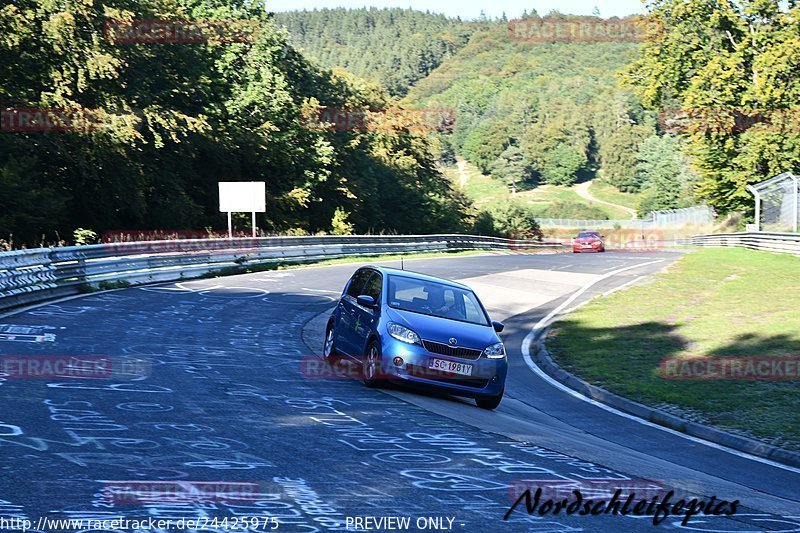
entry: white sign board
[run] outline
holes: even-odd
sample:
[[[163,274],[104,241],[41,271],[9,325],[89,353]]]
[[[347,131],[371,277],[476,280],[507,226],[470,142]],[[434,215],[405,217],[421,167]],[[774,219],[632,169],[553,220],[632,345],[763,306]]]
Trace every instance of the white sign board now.
[[[219,182],[219,208],[220,212],[266,212],[266,205],[265,182]]]

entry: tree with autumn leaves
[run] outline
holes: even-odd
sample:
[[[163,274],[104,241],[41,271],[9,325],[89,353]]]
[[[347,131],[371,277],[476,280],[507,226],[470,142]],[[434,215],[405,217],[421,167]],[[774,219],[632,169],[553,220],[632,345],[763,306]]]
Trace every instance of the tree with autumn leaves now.
[[[785,171],[800,172],[800,29],[800,5],[791,0],[788,4],[774,0],[658,0],[650,4],[650,31],[639,58],[628,68],[623,81],[635,90],[649,108],[659,111],[662,117],[677,117],[688,154],[699,177],[695,187],[697,194],[720,211],[751,209],[753,200],[745,185],[762,181]]]

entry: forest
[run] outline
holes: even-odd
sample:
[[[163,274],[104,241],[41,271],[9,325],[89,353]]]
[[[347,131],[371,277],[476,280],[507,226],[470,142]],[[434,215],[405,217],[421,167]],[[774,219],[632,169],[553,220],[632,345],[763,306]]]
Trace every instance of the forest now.
[[[333,132],[302,118],[323,108],[382,110],[393,102],[385,88],[340,70],[325,69],[313,64],[290,45],[287,32],[276,25],[261,3],[205,0],[114,0],[53,2],[38,0],[22,0],[0,7],[0,69],[7,74],[0,81],[3,123],[0,133],[0,237],[7,248],[72,242],[75,229],[83,228],[99,236],[108,231],[225,229],[225,215],[218,213],[217,181],[266,181],[267,213],[258,217],[258,225],[266,233],[362,232],[423,233],[469,230],[471,222],[468,202],[454,192],[437,168],[437,141],[403,124],[377,131]],[[137,20],[256,21],[259,29],[250,39],[226,39],[223,34],[183,43],[147,38],[138,42],[120,42],[107,33],[108,22]],[[60,127],[33,127],[24,121],[31,110],[39,110],[40,121],[62,120]],[[70,120],[79,115],[93,120]]]

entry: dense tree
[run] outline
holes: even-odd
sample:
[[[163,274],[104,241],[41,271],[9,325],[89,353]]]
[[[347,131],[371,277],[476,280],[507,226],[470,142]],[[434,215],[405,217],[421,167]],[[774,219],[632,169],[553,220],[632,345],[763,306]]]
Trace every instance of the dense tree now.
[[[558,145],[546,153],[544,160],[540,167],[543,182],[555,185],[569,185],[573,184],[576,178],[578,171],[586,165],[587,159],[585,154],[574,147],[563,143]]]
[[[524,182],[531,177],[531,171],[530,164],[520,149],[514,145],[510,145],[492,164],[490,171],[492,176],[502,180],[509,186],[513,193],[516,192],[519,183]]]
[[[692,197],[691,190],[692,176],[684,156],[680,152],[679,141],[674,137],[667,135],[661,137],[654,135],[642,142],[637,155],[636,179],[644,193],[640,202],[639,211],[642,215],[655,210],[680,208],[691,205]]]
[[[637,154],[641,145],[647,137],[653,133],[653,129],[646,126],[633,124],[624,124],[612,132],[602,144],[598,154],[602,162],[602,174],[606,181],[624,192],[640,192],[642,185],[641,176],[636,174]]]
[[[746,184],[761,181],[783,171],[797,170],[800,160],[800,132],[797,128],[796,108],[800,103],[800,87],[795,76],[800,68],[800,6],[795,1],[784,4],[776,0],[744,0],[713,2],[706,0],[659,0],[652,3],[651,19],[653,30],[644,46],[641,57],[632,64],[625,78],[627,84],[636,89],[646,105],[663,111],[665,116],[684,116],[680,133],[687,138],[686,147],[701,178],[696,188],[699,195],[721,211],[752,207],[752,197],[746,190]],[[793,127],[785,127],[780,122],[787,114],[792,117]],[[748,117],[757,117],[754,125],[747,124]]]
[[[0,70],[14,75],[0,78],[0,100],[12,111],[4,110],[0,150],[0,239],[13,235],[17,245],[64,240],[78,227],[96,230],[193,229],[224,226],[224,219],[217,211],[217,181],[257,180],[267,182],[268,211],[258,222],[266,230],[310,232],[347,229],[351,223],[354,231],[421,232],[463,230],[469,207],[436,169],[438,146],[425,134],[398,122],[379,130],[332,131],[313,122],[323,108],[374,111],[391,115],[394,103],[385,88],[344,73],[317,68],[289,45],[287,33],[272,22],[260,2],[199,0],[112,0],[51,2],[42,0],[19,0],[0,8]],[[258,30],[240,43],[214,38],[190,43],[120,43],[106,29],[109,21],[154,20],[237,20],[256,23]],[[82,112],[99,118],[102,127],[70,127],[63,131],[21,131],[8,125],[13,109],[45,108],[75,116]]]
[[[339,8],[277,13],[274,19],[290,31],[293,44],[327,67],[342,67],[357,75],[382,84],[394,95],[404,95],[412,84],[428,75],[466,43],[472,30],[471,26],[443,16],[406,9],[384,9],[372,8],[352,9]]]

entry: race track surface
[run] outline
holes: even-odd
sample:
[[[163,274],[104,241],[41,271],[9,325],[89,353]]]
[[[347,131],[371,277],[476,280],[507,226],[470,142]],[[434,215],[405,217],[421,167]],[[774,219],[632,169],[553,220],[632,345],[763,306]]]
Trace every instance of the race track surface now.
[[[673,488],[680,494],[741,500],[738,513],[731,517],[698,516],[687,524],[692,531],[800,531],[799,471],[746,457],[625,418],[561,390],[534,373],[520,355],[522,341],[536,323],[583,285],[599,280],[580,300],[614,289],[668,266],[681,253],[663,251],[655,253],[493,255],[407,260],[405,268],[467,282],[475,288],[495,319],[505,320],[510,367],[506,398],[496,412],[481,411],[470,402],[395,389],[370,390],[356,380],[310,376],[302,360],[318,356],[325,316],[358,264],[314,267],[126,289],[49,304],[0,319],[0,331],[19,334],[0,336],[0,355],[49,358],[103,356],[135,366],[132,375],[90,379],[0,379],[1,517],[41,518],[209,519],[202,531],[231,531],[236,517],[274,518],[253,531],[352,531],[355,517],[410,517],[410,531],[652,531],[650,517],[527,515],[523,505],[503,521],[520,485],[631,487],[651,494]],[[157,486],[176,481],[206,482],[224,486],[258,486],[257,498],[216,497],[172,504],[138,501],[110,488]],[[662,530],[680,529],[681,516],[671,516],[657,527]],[[643,267],[600,279],[618,269],[648,263]],[[227,527],[210,520],[230,517]]]

